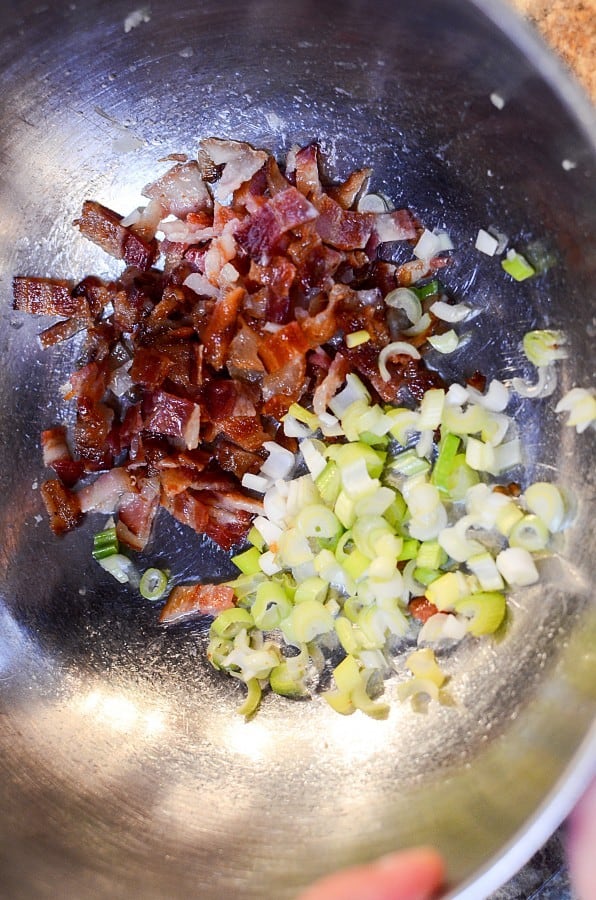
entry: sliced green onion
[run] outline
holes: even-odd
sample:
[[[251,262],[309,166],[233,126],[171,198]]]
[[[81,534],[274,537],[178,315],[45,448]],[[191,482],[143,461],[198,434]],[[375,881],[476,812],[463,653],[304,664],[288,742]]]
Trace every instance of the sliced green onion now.
[[[437,541],[427,541],[420,544],[416,557],[417,565],[424,568],[438,569],[446,563],[447,559],[447,554]]]
[[[326,600],[329,588],[328,582],[318,576],[314,576],[306,579],[297,586],[294,597],[294,603],[297,604],[307,601],[315,601],[322,604]]]
[[[397,455],[390,461],[387,472],[392,473],[397,473],[407,478],[428,472],[431,467],[427,460],[418,456],[415,450],[411,449],[403,452]]]
[[[435,581],[441,576],[441,572],[431,567],[425,567],[417,566],[413,572],[413,576],[416,580],[418,582],[425,587],[427,587]]]
[[[431,648],[421,648],[411,653],[406,660],[405,664],[416,677],[430,680],[439,688],[444,684],[446,676],[439,667],[434,653]]]
[[[415,359],[420,359],[420,353],[412,344],[402,341],[397,341],[386,345],[380,353],[378,359],[378,366],[381,377],[385,382],[389,382],[391,378],[391,374],[387,368],[387,362],[392,358],[398,355],[404,355],[409,356]]]
[[[272,669],[269,677],[271,689],[277,694],[294,699],[300,699],[310,695],[304,683],[305,667],[301,653],[299,657],[290,657]]]
[[[502,268],[515,280],[519,282],[531,277],[536,274],[534,269],[522,254],[518,254],[515,250],[511,249],[507,252],[505,259],[501,261]]]
[[[569,390],[561,399],[557,404],[555,408],[555,413],[568,412],[569,415],[565,426],[576,428],[577,433],[582,433],[596,421],[596,397],[591,389],[576,387]]]
[[[287,640],[289,637],[289,643],[300,646],[311,641],[318,636],[332,631],[334,627],[334,620],[323,604],[314,600],[306,600],[293,607],[292,611],[281,624],[282,630]]]
[[[496,561],[496,565],[500,573],[510,586],[527,586],[536,583],[539,579],[539,575],[531,555],[528,550],[518,547],[509,547],[500,552],[497,556]]]
[[[312,412],[297,403],[292,403],[289,408],[288,413],[298,421],[308,426],[312,431],[316,431],[321,426],[318,417]]]
[[[346,345],[349,349],[356,347],[368,342],[370,339],[370,333],[366,330],[360,330],[346,335],[345,339]]]
[[[477,636],[494,633],[501,624],[505,616],[506,608],[506,603],[504,594],[497,592],[479,592],[457,600],[454,605],[455,611],[469,619],[468,630],[472,635]]]
[[[512,529],[509,535],[509,543],[511,547],[520,547],[534,553],[545,548],[549,539],[549,532],[547,527],[538,516],[531,514],[523,517]]]
[[[119,543],[115,526],[103,530],[94,535],[92,557],[98,561],[119,552]]]
[[[567,358],[568,352],[564,345],[566,344],[566,336],[564,332],[553,330],[535,330],[526,333],[523,338],[523,347],[526,357],[537,367],[547,366],[556,360]]]
[[[418,322],[422,315],[422,307],[419,298],[414,290],[402,287],[391,291],[385,296],[384,301],[387,306],[394,308],[403,310],[410,322],[414,324]]]
[[[447,432],[442,434],[439,446],[438,455],[431,476],[431,482],[437,487],[439,491],[445,494],[450,494],[448,478],[453,474],[455,466],[455,460],[458,454],[460,442],[460,438],[456,435]]]
[[[261,552],[254,546],[242,553],[232,557],[232,561],[243,574],[251,575],[261,571],[260,562]]]
[[[292,608],[292,604],[281,585],[277,583],[269,581],[258,586],[255,600],[251,608],[251,612],[255,625],[262,630],[271,630],[278,627],[282,621],[288,616]]]
[[[451,329],[442,334],[436,335],[430,335],[427,339],[428,343],[437,351],[443,354],[448,354],[454,352],[458,347],[460,343],[460,340],[456,332],[452,329]]]
[[[494,558],[487,552],[483,552],[469,557],[466,563],[471,572],[475,575],[483,591],[500,591],[505,587]]]
[[[253,525],[248,533],[247,538],[248,542],[252,544],[259,552],[263,552],[265,548],[265,542],[263,537],[257,529]]]
[[[434,279],[422,285],[417,285],[412,289],[421,301],[440,292],[440,284],[438,280]]]
[[[120,583],[123,584],[130,583],[134,585],[138,583],[139,578],[136,568],[130,559],[123,554],[117,553],[110,553],[109,555],[96,559],[100,566]]]
[[[211,635],[216,635],[221,638],[232,639],[242,631],[248,629],[253,628],[255,624],[252,615],[248,610],[234,607],[220,612],[211,625],[210,631]]]
[[[403,541],[402,549],[398,555],[397,560],[400,561],[416,560],[420,546],[420,541],[409,538]]]
[[[243,704],[235,711],[246,718],[250,717],[257,709],[261,701],[262,691],[259,681],[256,677],[250,679],[247,683],[247,696]]]
[[[529,510],[537,515],[544,523],[551,533],[559,531],[565,518],[565,507],[561,493],[554,484],[543,482],[536,482],[528,487],[524,493],[524,501]]]
[[[142,574],[139,585],[139,590],[142,596],[148,600],[157,600],[162,597],[166,589],[168,582],[168,578],[165,572],[158,568],[150,567]]]
[[[295,522],[296,527],[305,537],[328,539],[337,539],[341,533],[342,527],[338,518],[328,507],[322,504],[316,504],[304,508],[297,516]]]

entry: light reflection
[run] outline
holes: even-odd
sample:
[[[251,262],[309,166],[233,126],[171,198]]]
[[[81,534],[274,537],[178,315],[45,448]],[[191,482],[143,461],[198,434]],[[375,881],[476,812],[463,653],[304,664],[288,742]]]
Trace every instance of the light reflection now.
[[[112,693],[99,689],[94,689],[81,699],[79,706],[80,710],[84,715],[92,716],[97,722],[110,727],[116,731],[129,734],[136,730],[148,736],[152,736],[158,734],[164,730],[165,724],[164,716],[161,710],[154,708],[143,709],[128,697],[122,694]]]
[[[270,730],[255,720],[248,722],[239,717],[234,717],[224,726],[223,735],[224,746],[234,753],[247,757],[256,762],[260,761],[265,758],[267,749],[271,742],[272,736]]]

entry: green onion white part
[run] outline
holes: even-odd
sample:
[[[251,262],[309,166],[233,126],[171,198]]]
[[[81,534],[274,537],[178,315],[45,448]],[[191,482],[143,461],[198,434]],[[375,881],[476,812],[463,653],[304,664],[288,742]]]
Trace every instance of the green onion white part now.
[[[263,495],[264,514],[256,517],[249,538],[251,547],[234,558],[240,574],[232,583],[238,607],[221,613],[212,623],[208,655],[215,666],[247,684],[247,699],[239,711],[252,716],[265,688],[291,698],[308,698],[326,659],[335,660],[332,686],[322,694],[333,709],[345,715],[358,710],[377,718],[388,716],[389,706],[376,699],[385,678],[395,671],[394,650],[416,641],[434,647],[496,632],[506,616],[506,590],[535,584],[539,575],[532,555],[546,550],[552,533],[562,529],[567,514],[562,493],[553,485],[537,481],[518,498],[495,490],[491,478],[523,462],[514,422],[504,412],[510,396],[504,384],[493,380],[485,393],[461,385],[427,391],[417,409],[376,405],[359,378],[349,374],[345,387],[328,402],[339,441],[327,442],[323,435],[331,413],[314,413],[294,403],[284,423],[291,433],[295,422],[307,429],[297,459],[273,442],[267,443],[268,458],[253,482]],[[444,677],[430,647],[407,662],[413,676],[399,692],[402,698],[427,694],[440,701]],[[429,620],[420,628],[408,609],[411,599],[422,596],[431,604]]]

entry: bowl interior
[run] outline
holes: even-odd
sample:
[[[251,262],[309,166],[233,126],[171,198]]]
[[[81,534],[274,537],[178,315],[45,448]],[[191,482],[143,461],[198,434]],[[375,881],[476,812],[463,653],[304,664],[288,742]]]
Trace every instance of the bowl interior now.
[[[595,271],[594,146],[579,120],[586,110],[538,46],[505,9],[489,14],[465,0],[272,2],[153,2],[129,31],[131,5],[123,0],[42,6],[27,1],[1,18],[2,120],[11,124],[0,133],[0,347],[0,415],[4,464],[0,470],[0,696],[3,726],[0,735],[0,881],[10,897],[48,897],[56,891],[97,898],[187,896],[199,886],[201,897],[285,898],[323,872],[403,846],[431,842],[446,854],[453,894],[480,896],[513,873],[564,816],[587,770],[589,730],[594,714],[594,611],[590,587],[594,552],[588,536],[594,487],[593,432],[578,436],[553,414],[553,400],[512,402],[522,427],[527,480],[556,480],[577,502],[576,522],[541,568],[541,583],[513,596],[508,633],[499,641],[467,641],[444,657],[454,706],[431,706],[424,716],[396,703],[386,722],[334,715],[320,699],[294,705],[271,695],[250,724],[234,715],[241,691],[205,663],[202,625],[163,630],[150,603],[119,587],[89,561],[93,521],[58,542],[41,514],[39,431],[68,417],[58,391],[77,355],[76,341],[42,353],[35,338],[41,324],[11,311],[11,278],[16,273],[78,278],[120,270],[70,226],[86,197],[126,213],[139,204],[141,187],[168,166],[160,159],[173,151],[194,154],[199,136],[240,138],[282,154],[294,143],[319,142],[329,175],[338,179],[361,164],[374,167],[373,188],[414,209],[428,227],[446,227],[458,252],[443,280],[456,296],[483,311],[470,324],[466,353],[434,361],[444,374],[460,380],[478,369],[494,378],[531,373],[519,344],[530,327],[564,328],[573,350],[560,371],[559,392],[593,381],[591,292]],[[189,577],[222,575],[230,565],[223,554],[163,517],[146,555]],[[519,250],[531,245],[554,262],[547,272],[519,285],[504,275],[498,258],[481,257],[472,247],[479,227],[504,231]],[[506,102],[500,111],[489,99],[494,91]],[[500,16],[514,36],[509,39],[494,20]]]

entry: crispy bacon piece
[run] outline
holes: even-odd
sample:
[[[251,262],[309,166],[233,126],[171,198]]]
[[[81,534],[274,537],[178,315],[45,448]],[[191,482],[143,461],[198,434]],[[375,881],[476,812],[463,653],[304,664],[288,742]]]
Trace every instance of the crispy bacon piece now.
[[[269,373],[274,373],[285,365],[295,356],[304,356],[309,348],[309,344],[299,324],[294,321],[274,333],[267,336],[263,341],[259,349],[259,353]]]
[[[235,233],[236,241],[252,258],[266,263],[281,237],[288,231],[316,218],[318,214],[316,209],[294,186],[275,195],[248,219]]]
[[[169,624],[199,614],[217,615],[220,611],[234,607],[234,591],[230,586],[206,584],[204,585],[178,585],[171,592],[165,605],[160,614],[160,622]]]
[[[165,215],[170,214],[183,218],[189,214],[212,209],[212,201],[211,196],[201,176],[198,162],[192,161],[176,165],[171,168],[156,181],[144,187],[142,192],[145,197],[159,202]]]
[[[234,443],[238,444],[241,448],[250,452],[254,452],[260,450],[264,442],[270,438],[263,428],[260,416],[237,416],[222,419],[215,424],[215,435],[222,434]]]
[[[268,155],[265,151],[257,150],[247,143],[208,137],[200,142],[199,161],[200,166],[210,162],[215,167],[224,166],[215,190],[216,200],[223,201],[252,177],[266,163]]]
[[[385,213],[379,213],[375,214],[373,226],[373,233],[377,243],[412,240],[417,237],[418,231],[415,220],[409,210],[405,209],[401,209]]]
[[[257,285],[267,287],[269,295],[267,310],[267,320],[274,323],[283,324],[287,322],[290,314],[290,290],[296,275],[296,267],[285,257],[277,255],[272,257],[267,266],[260,265],[253,260],[247,277]]]
[[[215,449],[215,457],[219,465],[223,470],[232,474],[240,481],[247,472],[254,474],[258,472],[263,462],[263,458],[256,453],[244,450],[237,445],[226,439],[222,439],[217,442]]]
[[[162,492],[160,504],[182,524],[186,525],[199,534],[206,533],[209,517],[209,510],[205,503],[188,489],[172,495],[168,495]]]
[[[97,471],[110,468],[113,463],[113,451],[108,442],[114,416],[113,410],[104,404],[82,397],[77,400],[78,409],[74,430],[74,440],[76,451],[83,461],[86,471]]]
[[[306,197],[310,199],[317,197],[322,193],[322,187],[319,173],[318,160],[318,154],[316,145],[312,144],[304,148],[299,149],[295,155],[295,180],[296,188]]]
[[[122,495],[136,491],[134,483],[128,471],[122,467],[117,467],[99,475],[93,482],[83,487],[77,494],[82,512],[96,511],[107,512],[115,512]]]
[[[157,390],[151,397],[149,414],[145,417],[144,426],[147,430],[159,434],[168,435],[182,440],[189,450],[198,447],[201,416],[200,405],[162,390]]]
[[[143,550],[150,537],[153,523],[159,504],[160,492],[158,478],[148,478],[137,482],[137,493],[124,495],[118,509],[118,519],[116,525],[117,536],[119,541],[136,550]]]
[[[408,610],[412,617],[424,624],[427,620],[438,612],[438,608],[425,597],[421,596],[422,597],[416,597],[411,599],[408,605]]]
[[[258,355],[259,346],[261,341],[259,337],[243,320],[239,318],[239,327],[229,346],[226,361],[226,365],[230,375],[243,381],[253,382],[261,379],[265,371],[264,366]]]
[[[82,462],[73,458],[66,439],[66,426],[57,426],[50,429],[44,430],[41,435],[41,441],[44,465],[53,469],[60,480],[68,487],[73,487],[81,477],[84,470]]]
[[[343,183],[337,186],[330,188],[328,192],[330,197],[341,205],[344,209],[348,210],[352,208],[358,196],[368,182],[372,173],[372,169],[368,168],[364,168],[351,173]]]
[[[124,259],[127,264],[136,266],[142,270],[150,268],[157,256],[158,250],[156,241],[146,242],[132,232],[130,228],[122,226],[122,217],[108,208],[94,201],[86,200],[83,205],[81,216],[76,222],[82,234],[97,244],[106,252],[117,259]]]
[[[216,301],[206,330],[203,336],[206,360],[214,369],[219,370],[223,367],[227,353],[235,332],[238,314],[244,294],[244,289],[239,287],[232,290]]]
[[[69,317],[77,315],[88,315],[89,309],[85,298],[80,296],[73,296],[69,282],[57,279],[18,276],[13,279],[13,309],[35,315],[53,315]]]
[[[51,529],[55,534],[60,535],[76,527],[82,519],[82,513],[77,496],[66,487],[57,479],[50,479],[41,486],[42,498],[49,516]]]
[[[341,354],[337,354],[333,360],[326,376],[316,389],[313,396],[313,410],[317,416],[327,412],[327,406],[332,397],[336,394],[346,377],[351,368],[349,360]]]
[[[158,350],[141,346],[135,352],[130,370],[130,376],[134,383],[139,384],[146,388],[154,390],[162,385],[173,364],[172,360],[165,352]]]
[[[316,223],[317,232],[324,242],[339,250],[350,250],[361,249],[365,247],[371,235],[374,222],[374,214],[345,210],[335,201],[325,194],[312,200],[319,213]]]

